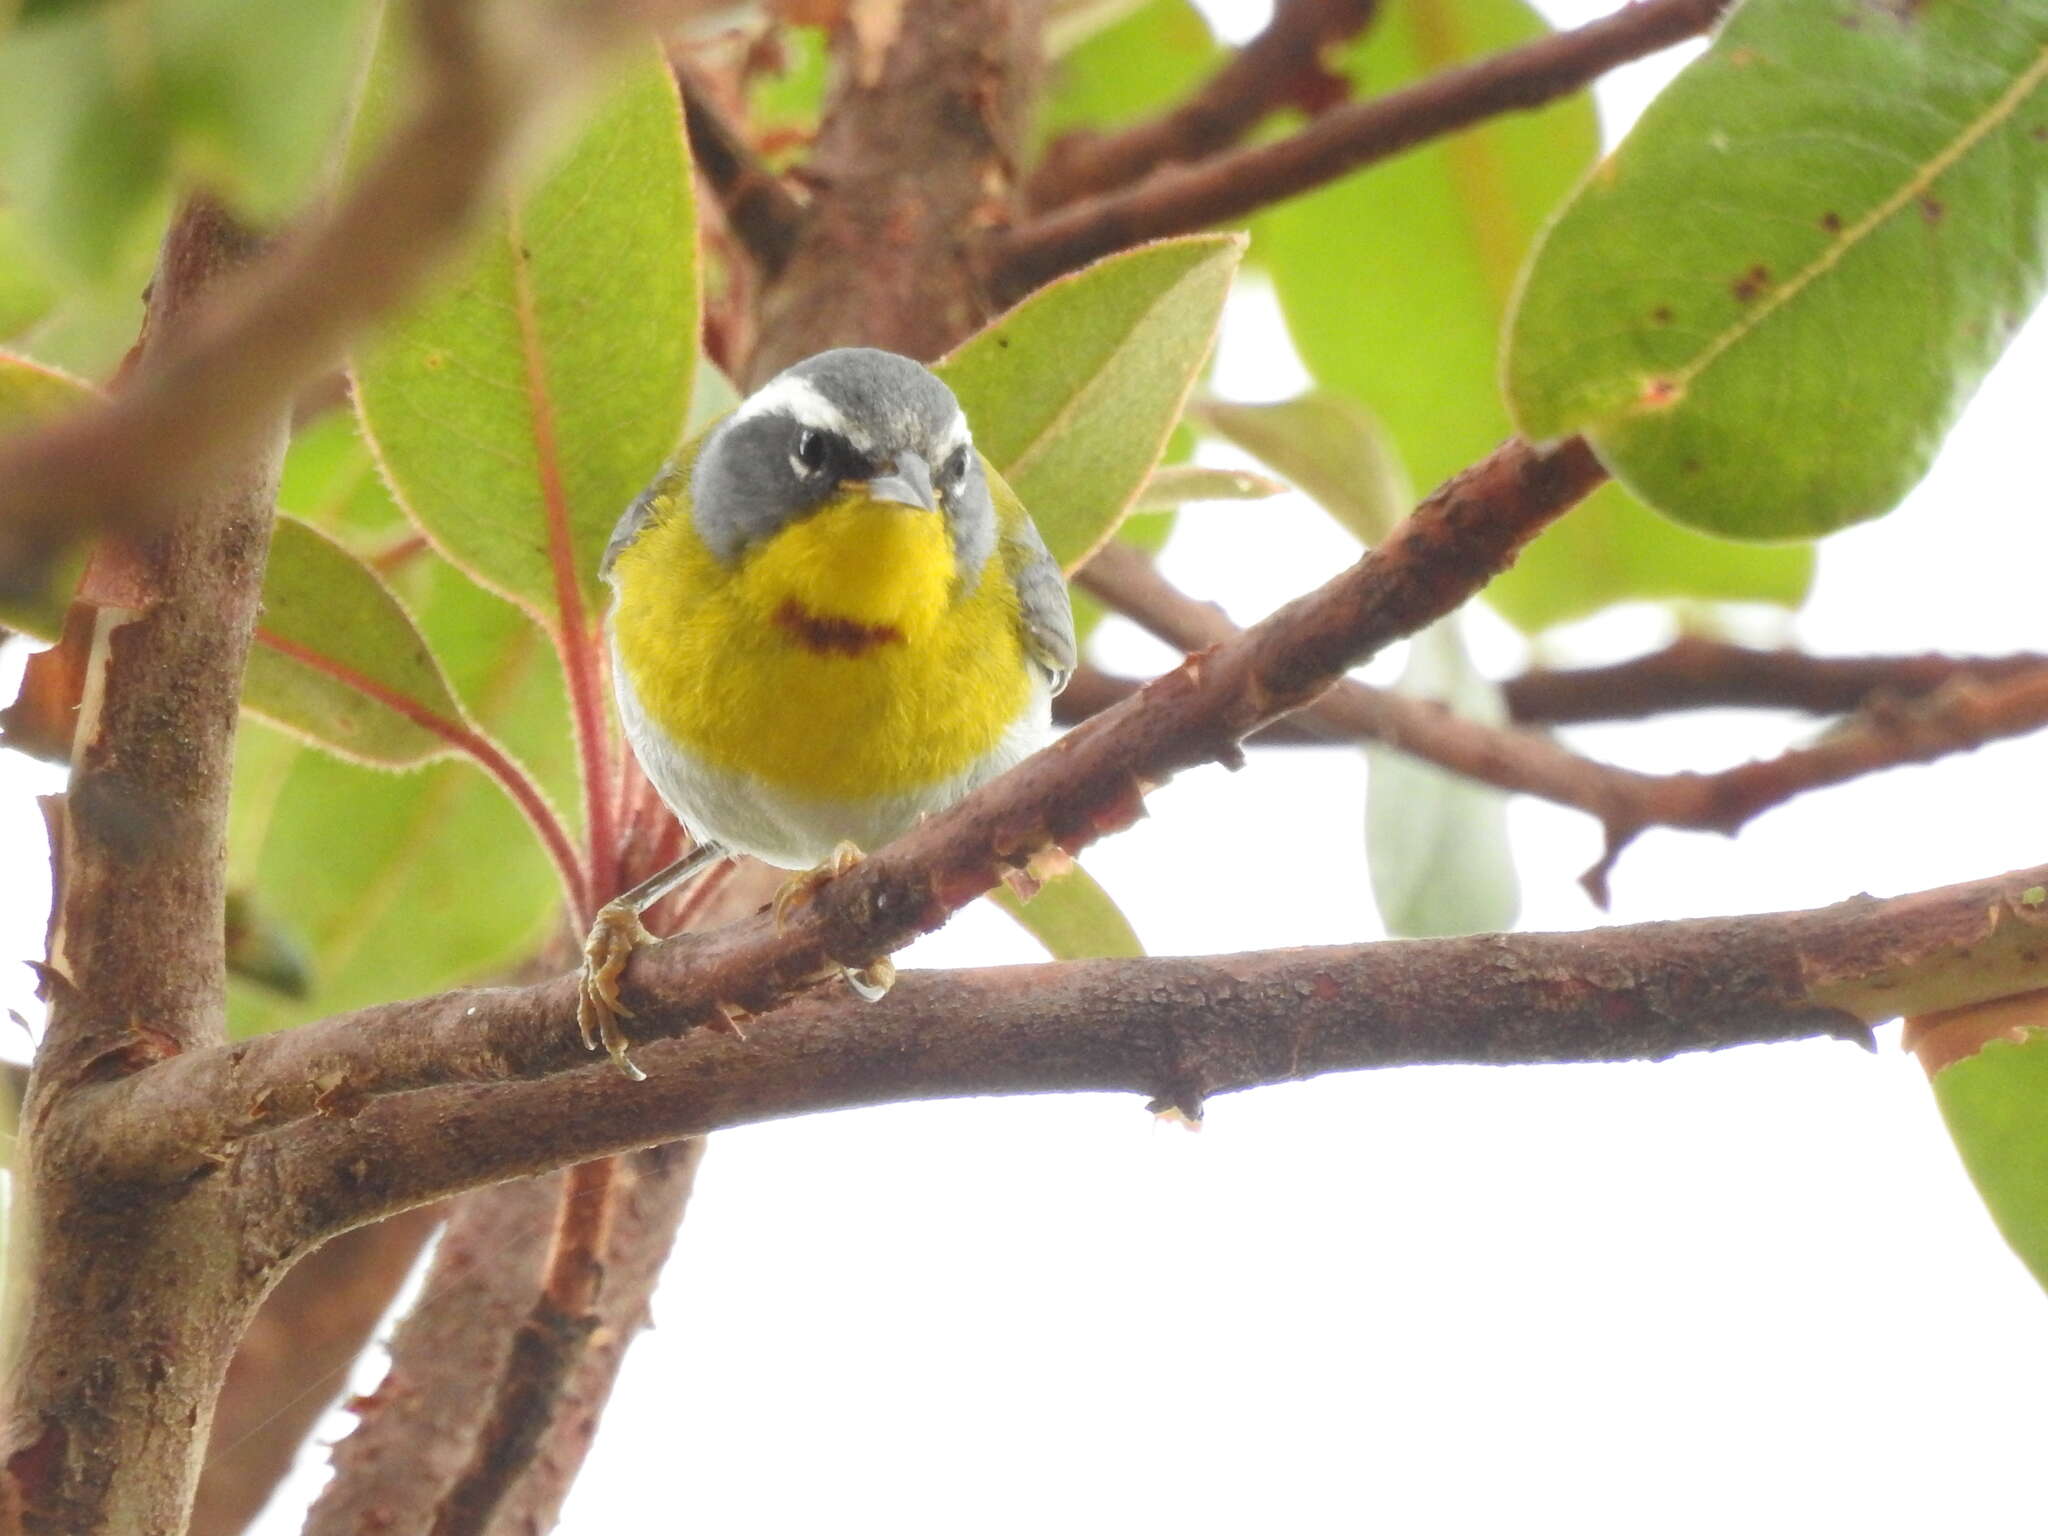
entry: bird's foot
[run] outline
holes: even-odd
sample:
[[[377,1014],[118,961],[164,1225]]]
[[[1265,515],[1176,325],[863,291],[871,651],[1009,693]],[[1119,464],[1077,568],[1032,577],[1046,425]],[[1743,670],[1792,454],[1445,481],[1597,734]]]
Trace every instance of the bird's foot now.
[[[637,911],[621,902],[612,902],[599,911],[584,944],[584,961],[579,980],[577,1017],[580,1035],[586,1049],[604,1049],[621,1072],[637,1081],[646,1076],[628,1057],[629,1041],[620,1026],[619,1018],[634,1016],[619,995],[617,980],[635,949],[654,940],[642,924]]]
[[[859,865],[864,857],[860,849],[850,841],[840,841],[823,863],[810,870],[794,875],[776,894],[772,905],[779,932],[797,908],[810,900],[829,882]]]
[[[896,971],[893,962],[888,956],[882,956],[863,968],[842,967],[842,975],[851,989],[864,1000],[870,1003],[880,1001],[895,983]]]

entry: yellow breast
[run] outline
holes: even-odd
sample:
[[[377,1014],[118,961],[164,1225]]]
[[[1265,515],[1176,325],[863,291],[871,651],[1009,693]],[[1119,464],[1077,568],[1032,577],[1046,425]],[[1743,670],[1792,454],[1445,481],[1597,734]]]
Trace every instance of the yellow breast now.
[[[788,527],[728,568],[707,551],[681,507],[662,508],[613,567],[617,603],[613,619],[619,654],[649,717],[704,762],[808,796],[853,799],[915,790],[953,778],[994,748],[1030,700],[1030,675],[1019,636],[1017,601],[998,556],[989,559],[971,589],[960,590],[951,544],[940,515],[847,497]]]

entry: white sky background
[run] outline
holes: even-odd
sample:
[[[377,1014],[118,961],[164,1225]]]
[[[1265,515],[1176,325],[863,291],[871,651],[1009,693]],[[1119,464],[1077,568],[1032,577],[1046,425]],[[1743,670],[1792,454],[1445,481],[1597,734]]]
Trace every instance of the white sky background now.
[[[1457,1532],[2006,1531],[2037,1530],[2048,1306],[1977,1204],[1894,1026],[1877,1058],[1840,1043],[1750,1049],[1650,1066],[1408,1070],[1352,1075],[1213,1100],[1201,1135],[1156,1124],[1127,1096],[965,1102],[848,1112],[716,1137],[669,1271],[561,1529],[572,1536],[888,1527],[891,1531]],[[1816,652],[2039,649],[2048,532],[2033,451],[2048,390],[2048,326],[2038,317],[1985,387],[1928,480],[1896,515],[1826,542],[1816,592],[1791,634]],[[1652,832],[1621,860],[1613,921],[1772,910],[1973,878],[2038,861],[2047,740],[2039,738],[1813,795],[1728,839]],[[1199,769],[1154,796],[1150,818],[1086,858],[1157,954],[1378,938],[1363,859],[1361,755],[1320,749],[1257,753],[1243,774]],[[1171,578],[1249,622],[1348,563],[1356,549],[1316,508],[1292,498],[1188,512],[1163,562]],[[1777,750],[1809,727],[1785,717],[1724,713],[1574,733],[1578,745],[1646,768],[1710,767]],[[1574,882],[1599,849],[1588,818],[1523,800],[1512,809],[1528,928],[1573,929],[1603,922]],[[0,753],[0,955],[39,954],[47,865],[33,801],[57,776]],[[1301,381],[1268,303],[1234,308],[1218,372],[1227,393],[1275,398]],[[907,956],[924,967],[1028,961],[1037,951],[996,912],[976,907]],[[1628,655],[1668,638],[1667,621],[1645,609],[1578,625],[1550,646],[1575,661]],[[1611,122],[1630,116],[1677,62],[1669,57],[1616,75],[1601,94]],[[1483,666],[1504,676],[1525,662],[1521,641],[1483,614],[1469,628]],[[258,1531],[289,1533],[326,1470],[313,1456]],[[1156,671],[1167,653],[1124,628],[1104,634],[1111,666]],[[0,964],[0,1003],[39,1018],[26,967]],[[1233,37],[1256,28],[1259,6],[1218,6]],[[1606,6],[1560,0],[1546,8],[1568,25]],[[1266,554],[1245,559],[1248,518]]]

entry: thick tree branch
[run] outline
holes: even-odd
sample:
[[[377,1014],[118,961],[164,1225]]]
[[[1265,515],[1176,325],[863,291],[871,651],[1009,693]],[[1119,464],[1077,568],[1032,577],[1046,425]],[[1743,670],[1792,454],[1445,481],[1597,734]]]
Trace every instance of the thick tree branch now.
[[[1552,725],[1642,719],[1669,712],[1718,707],[1779,708],[1823,715],[1853,712],[1885,694],[1901,699],[1921,697],[1962,678],[1995,681],[2048,671],[2048,655],[2020,654],[1983,658],[1940,654],[1854,657],[1819,656],[1786,649],[1764,650],[1687,635],[1654,653],[1604,666],[1531,670],[1501,684],[1511,717],[1520,723]]]
[[[1289,104],[1310,111],[1329,108],[1328,87],[1342,84],[1324,73],[1323,51],[1364,29],[1377,9],[1377,0],[1279,0],[1269,25],[1229,59],[1198,91],[1168,112],[1110,135],[1074,136],[1055,143],[1032,176],[1027,201],[1042,210],[1134,181],[1165,164],[1198,160],[1234,144],[1270,114]]]
[[[98,591],[67,794],[52,823],[55,893],[44,985],[51,1007],[30,1078],[24,1116],[32,1254],[16,1263],[31,1282],[0,1447],[27,1532],[182,1529],[215,1396],[232,1347],[269,1276],[235,1251],[233,1218],[220,1189],[202,1188],[167,1206],[122,1184],[95,1154],[112,1129],[98,1119],[97,1091],[170,1055],[221,1045],[225,1037],[224,839],[243,663],[258,603],[290,402],[247,421],[244,455],[165,503],[162,523],[146,536],[103,544],[86,583]],[[254,243],[215,205],[198,201],[176,216],[159,259],[142,347],[143,361],[179,347],[207,295],[247,260]]]
[[[1305,128],[1278,141],[1217,155],[1190,166],[1167,166],[1136,186],[1079,200],[990,238],[984,255],[994,289],[1003,296],[1017,296],[1065,272],[1129,245],[1237,219],[1422,143],[1507,112],[1534,108],[1580,88],[1614,67],[1707,31],[1728,0],[1639,0],[1604,19],[1442,74],[1373,100],[1334,109]]]
[[[463,0],[418,0],[423,55],[429,78],[425,101],[327,218],[280,244],[192,318],[175,345],[156,350],[116,394],[45,429],[0,445],[0,591],[39,589],[58,553],[103,526],[148,527],[180,496],[250,449],[279,411],[338,367],[353,338],[411,294],[458,248],[540,109],[584,81],[594,60],[657,22],[698,8],[708,0],[621,0],[548,6],[544,26],[495,27]]]
[[[688,64],[678,61],[674,66],[684,102],[691,149],[697,168],[716,192],[731,229],[764,278],[773,278],[781,269],[795,247],[805,216],[804,206],[781,177],[756,154],[740,127],[721,108],[706,84]]]
[[[1453,714],[1437,704],[1345,678],[1293,720],[1331,740],[1364,740],[1391,746],[1478,781],[1584,811],[1602,822],[1607,847],[1582,881],[1597,902],[1606,905],[1608,876],[1623,849],[1645,829],[1664,826],[1732,835],[1758,815],[1802,793],[1903,764],[1924,762],[2048,726],[2048,669],[2016,669],[2002,681],[1962,674],[1916,700],[1877,695],[1865,710],[1820,740],[1769,758],[1710,773],[1647,774],[1592,760],[1532,731],[1491,726]],[[1080,585],[1163,640],[1191,652],[1226,642],[1241,632],[1216,608],[1179,593],[1138,551],[1112,542],[1077,574]]]
[[[872,27],[844,26],[836,33],[834,82],[805,172],[816,191],[795,248],[759,304],[758,341],[745,373],[755,384],[802,357],[835,345],[876,345],[927,361],[941,355],[995,312],[970,254],[980,233],[1007,217],[1025,125],[1038,77],[1044,0],[907,0],[899,5],[866,7]]]
[[[1332,1072],[1395,1065],[1660,1059],[1680,1052],[1829,1035],[1865,1042],[1870,1022],[2042,985],[2048,866],[1886,901],[1861,897],[1817,911],[1639,925],[1580,933],[1489,936],[1195,958],[1073,962],[982,971],[906,974],[883,1003],[866,1006],[840,992],[812,994],[758,1024],[747,1043],[700,1030],[644,1048],[645,1084],[576,1063],[565,1026],[574,1012],[571,980],[370,1010],[323,1027],[336,1050],[363,1060],[390,1046],[392,1036],[466,1019],[472,1038],[441,1075],[451,1085],[375,1099],[353,1118],[308,1120],[249,1157],[332,1220],[429,1199],[513,1172],[769,1118],[900,1100],[998,1093],[1125,1090],[1191,1112],[1211,1095]],[[638,997],[652,1032],[669,1033],[697,1016],[690,947],[677,942],[652,953]]]
[[[442,1218],[439,1208],[419,1208],[336,1237],[294,1266],[262,1305],[235,1353],[214,1418],[212,1436],[193,1511],[189,1536],[239,1536],[274,1493],[307,1436],[344,1386],[350,1365],[363,1350]]]

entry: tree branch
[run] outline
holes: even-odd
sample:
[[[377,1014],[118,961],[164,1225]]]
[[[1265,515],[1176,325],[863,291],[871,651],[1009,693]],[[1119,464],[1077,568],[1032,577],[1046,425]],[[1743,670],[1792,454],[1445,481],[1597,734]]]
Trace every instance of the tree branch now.
[[[878,345],[929,362],[975,329],[996,309],[967,254],[979,233],[1006,216],[1037,76],[1044,0],[965,4],[957,0],[907,0],[869,8],[873,28],[843,26],[836,31],[833,82],[805,172],[816,191],[796,246],[759,305],[757,342],[745,374],[755,384],[802,357],[836,345]]]
[[[344,1385],[350,1365],[360,1354],[442,1219],[439,1208],[419,1208],[336,1237],[295,1265],[266,1300],[239,1345],[225,1381],[194,1506],[189,1536],[239,1536],[272,1496],[305,1439]]]
[[[1638,925],[1580,933],[1483,936],[1206,957],[1082,962],[905,975],[884,1002],[866,1006],[842,994],[811,994],[760,1023],[746,1043],[701,1030],[645,1047],[646,1083],[578,1063],[569,1039],[575,989],[570,977],[518,991],[476,992],[368,1011],[321,1027],[337,1050],[363,1060],[441,1019],[466,1018],[472,1044],[446,1060],[442,1087],[376,1098],[354,1117],[305,1120],[244,1161],[306,1196],[317,1218],[347,1220],[563,1161],[771,1118],[911,1099],[1063,1091],[1130,1091],[1193,1114],[1210,1095],[1332,1072],[1398,1065],[1656,1060],[1687,1051],[1827,1036],[1866,1042],[1869,1023],[2042,985],[2048,866],[1886,901],[1861,897],[1816,911]],[[683,944],[652,951],[637,999],[653,1032],[669,1034],[697,1016],[692,956]]]
[[[798,241],[806,209],[785,181],[756,154],[738,125],[724,112],[694,69],[679,60],[673,64],[685,106],[690,143],[696,166],[717,194],[730,227],[764,279],[773,278],[785,264]]]
[[[103,526],[145,527],[163,518],[165,508],[250,448],[275,414],[338,367],[351,340],[419,288],[468,234],[538,110],[587,78],[594,60],[658,20],[695,10],[709,0],[622,0],[550,6],[548,26],[494,28],[460,0],[419,0],[423,56],[430,81],[424,102],[326,219],[278,245],[195,316],[174,346],[160,349],[109,399],[0,446],[0,592],[38,591],[59,553]]]
[[[1654,653],[1606,666],[1532,670],[1501,684],[1511,717],[1523,724],[1562,724],[1641,719],[1669,712],[1716,707],[1781,708],[1821,715],[1845,713],[1864,707],[1880,695],[1917,699],[1963,678],[1994,682],[2048,670],[2048,654],[1977,657],[1936,654],[1858,657],[1817,656],[1787,649],[1763,650],[1686,635]]]
[[[290,402],[281,399],[247,421],[242,458],[216,462],[212,480],[169,499],[152,534],[103,544],[86,581],[97,593],[68,790],[53,821],[54,902],[43,989],[52,1006],[31,1074],[23,1119],[32,1253],[14,1262],[30,1282],[0,1450],[26,1532],[182,1529],[222,1372],[269,1274],[235,1255],[234,1220],[220,1189],[202,1188],[170,1206],[138,1197],[97,1156],[110,1130],[97,1116],[99,1090],[176,1053],[225,1048],[224,840],[242,671],[258,603]],[[214,204],[196,200],[175,218],[160,255],[142,341],[143,362],[179,346],[209,293],[248,259],[255,243]]]
[[[1167,166],[1136,186],[1076,201],[990,238],[983,255],[996,292],[1013,297],[1108,253],[1141,242],[1235,220],[1425,142],[1507,112],[1530,109],[1575,91],[1614,67],[1704,32],[1715,22],[1728,0],[1638,0],[1606,18],[1435,76],[1380,98],[1337,108],[1285,139],[1219,154],[1190,166]]]
[[[1591,896],[1605,907],[1608,876],[1624,848],[1645,829],[1662,826],[1733,835],[1757,815],[1805,792],[1899,765],[1924,762],[2048,726],[2048,669],[2018,669],[2005,680],[1983,680],[1965,673],[1915,701],[1876,696],[1865,711],[1813,744],[1713,773],[1646,774],[1589,759],[1536,732],[1492,726],[1451,713],[1441,705],[1345,678],[1294,719],[1334,741],[1364,740],[1390,746],[1475,780],[1584,811],[1600,821],[1607,841],[1602,857],[1581,879]],[[1112,542],[1076,574],[1080,585],[1169,644],[1193,653],[1227,641],[1241,632],[1216,608],[1177,591],[1137,550]]]
[[[1365,29],[1377,8],[1378,0],[1278,0],[1268,26],[1227,60],[1198,91],[1166,113],[1109,135],[1073,136],[1054,143],[1033,175],[1026,200],[1035,208],[1046,209],[1135,181],[1164,164],[1199,160],[1233,144],[1274,111],[1291,104],[1310,112],[1329,107],[1324,88],[1333,83],[1323,71],[1323,50]]]

